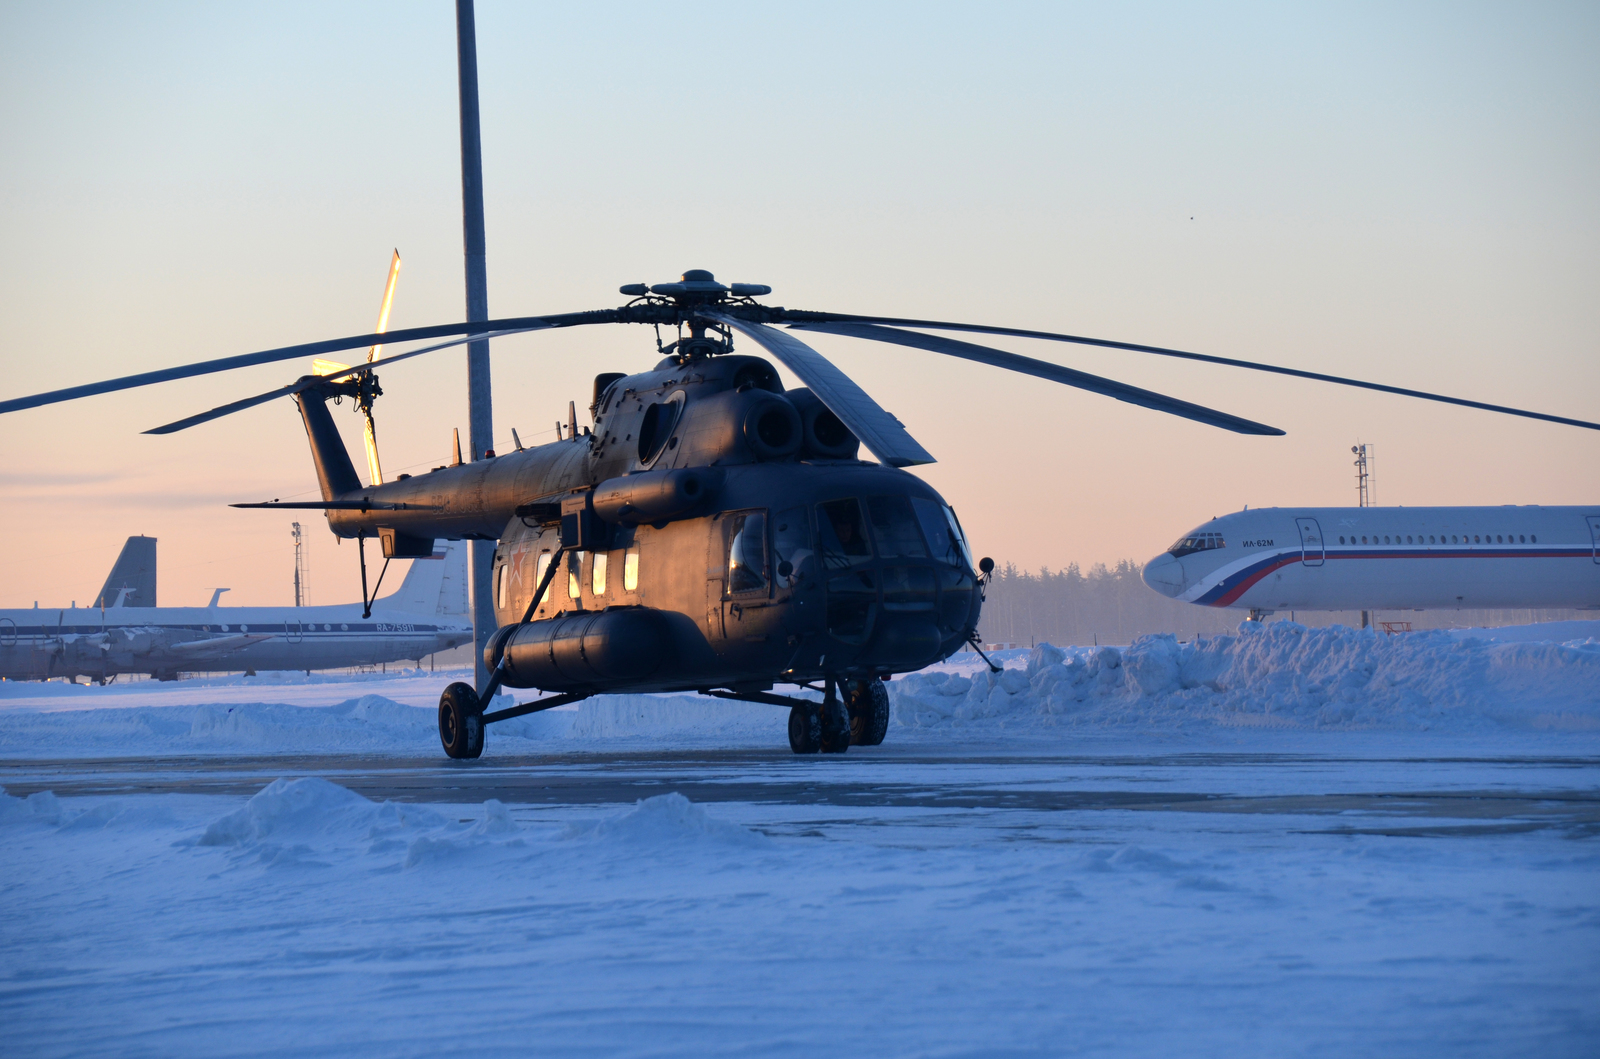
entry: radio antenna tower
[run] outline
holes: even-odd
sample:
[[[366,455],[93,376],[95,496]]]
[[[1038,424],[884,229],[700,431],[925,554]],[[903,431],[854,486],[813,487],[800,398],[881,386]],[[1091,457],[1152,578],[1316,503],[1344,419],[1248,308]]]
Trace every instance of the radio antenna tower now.
[[[308,556],[304,545],[301,524],[294,521],[291,534],[294,542],[294,607],[301,607],[307,605],[308,587]]]
[[[1364,442],[1351,447],[1351,452],[1357,456],[1355,462],[1359,507],[1369,507],[1373,505],[1375,491],[1371,482],[1370,462],[1375,457],[1371,451],[1373,447]]]

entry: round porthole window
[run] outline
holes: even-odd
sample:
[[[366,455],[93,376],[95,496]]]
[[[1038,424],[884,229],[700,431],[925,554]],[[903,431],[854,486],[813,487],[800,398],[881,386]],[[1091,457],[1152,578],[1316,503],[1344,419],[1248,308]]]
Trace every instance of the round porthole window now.
[[[341,631],[348,631],[349,629],[348,624],[340,624]]]
[[[249,629],[247,625],[240,625],[239,629],[241,633],[248,633]]]

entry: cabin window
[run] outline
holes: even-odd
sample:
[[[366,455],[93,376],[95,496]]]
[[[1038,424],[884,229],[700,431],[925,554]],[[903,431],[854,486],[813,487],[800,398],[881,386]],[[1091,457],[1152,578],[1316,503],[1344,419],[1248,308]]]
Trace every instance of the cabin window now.
[[[581,598],[583,552],[575,551],[568,554],[567,564],[568,568],[568,580],[569,598],[574,599]]]
[[[733,515],[725,520],[729,543],[727,570],[727,586],[730,593],[767,591],[769,587],[766,558],[766,524],[765,513],[760,511]]]
[[[1519,543],[1526,543],[1527,539],[1526,535],[1519,535]]]
[[[506,567],[503,562],[496,570],[496,592],[497,608],[502,609],[507,608],[508,580],[506,573]]]
[[[608,552],[599,552],[594,555],[592,563],[592,591],[594,596],[599,597],[604,596],[606,589],[606,579],[608,563]]]
[[[1364,534],[1361,538],[1361,542],[1362,544],[1366,544],[1367,542],[1367,538]]]
[[[536,592],[542,584],[551,562],[551,552],[547,550],[542,550],[537,565],[534,586]],[[544,600],[545,596],[541,594],[535,601],[536,605]]]
[[[885,559],[900,558],[926,558],[928,553],[920,532],[908,498],[904,496],[878,496],[867,499],[867,508],[879,556]]]
[[[774,571],[786,560],[791,566],[791,572],[783,584],[791,587],[798,581],[802,564],[813,554],[810,527],[809,511],[804,507],[794,507],[779,512],[773,519],[772,538]]]
[[[638,546],[627,548],[624,554],[624,590],[631,592],[637,590],[639,579],[639,553]]]
[[[1537,535],[1530,535],[1530,543],[1537,543]]]
[[[845,569],[870,562],[872,554],[859,502],[854,497],[817,504],[820,548],[824,566],[829,569]]]

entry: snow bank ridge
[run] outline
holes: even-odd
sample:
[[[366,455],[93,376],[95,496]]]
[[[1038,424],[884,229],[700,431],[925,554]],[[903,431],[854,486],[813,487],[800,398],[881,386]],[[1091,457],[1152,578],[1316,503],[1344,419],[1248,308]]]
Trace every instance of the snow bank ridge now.
[[[1239,634],[1181,644],[1171,635],[1143,637],[1128,648],[1059,648],[1043,643],[1026,655],[1025,666],[967,676],[938,669],[910,675],[889,684],[897,723],[918,729],[968,725],[1265,725],[1289,727],[1426,729],[1441,726],[1473,730],[1485,727],[1600,729],[1600,642],[1548,643],[1496,643],[1434,631],[1391,636],[1339,626],[1317,630],[1286,621],[1267,624],[1244,622]]]
[[[678,792],[640,799],[633,808],[593,823],[568,827],[566,838],[621,843],[631,848],[683,846],[710,843],[755,848],[765,847],[771,842],[765,835],[734,823],[713,818],[703,809]]]

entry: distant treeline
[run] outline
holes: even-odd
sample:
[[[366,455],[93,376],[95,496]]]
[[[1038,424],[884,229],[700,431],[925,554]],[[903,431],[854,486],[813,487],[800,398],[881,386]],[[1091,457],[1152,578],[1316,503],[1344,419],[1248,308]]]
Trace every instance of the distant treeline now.
[[[1144,634],[1173,633],[1181,640],[1235,631],[1247,613],[1242,610],[1210,608],[1176,601],[1151,590],[1141,579],[1142,563],[1124,559],[1112,567],[1095,563],[1085,574],[1076,563],[1059,572],[1044,568],[1035,574],[1018,568],[1010,562],[996,568],[982,612],[979,631],[983,642],[1029,644],[1042,641],[1060,645],[1125,644]],[[1443,610],[1420,612],[1373,611],[1372,621],[1410,622],[1413,629],[1488,627],[1544,621],[1597,618],[1596,613],[1564,610]],[[1360,612],[1278,612],[1268,620],[1291,619],[1313,626],[1360,625]]]

